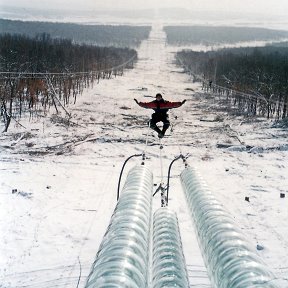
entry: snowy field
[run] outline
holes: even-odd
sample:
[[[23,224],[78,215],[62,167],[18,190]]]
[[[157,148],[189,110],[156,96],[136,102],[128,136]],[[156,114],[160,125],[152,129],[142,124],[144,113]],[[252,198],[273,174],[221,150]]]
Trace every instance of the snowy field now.
[[[123,163],[128,156],[146,151],[147,159],[145,163],[154,174],[154,184],[159,184],[161,176],[158,139],[146,126],[152,110],[140,108],[133,100],[150,101],[160,91],[166,100],[177,101],[188,100],[182,107],[170,111],[170,119],[173,124],[173,132],[169,129],[163,141],[163,169],[166,176],[169,164],[179,153],[190,154],[188,163],[199,171],[215,196],[226,208],[255,247],[260,244],[264,249],[258,252],[276,276],[275,282],[282,288],[288,288],[288,158],[287,129],[272,128],[273,121],[262,119],[254,119],[228,114],[213,95],[204,94],[199,83],[195,83],[178,67],[173,64],[174,51],[165,45],[165,36],[161,26],[155,23],[149,39],[143,42],[139,50],[139,59],[134,69],[125,72],[124,76],[109,80],[102,80],[91,89],[87,89],[77,100],[76,104],[66,108],[73,116],[70,126],[65,126],[60,118],[49,116],[29,121],[22,119],[21,124],[29,128],[25,129],[13,122],[8,132],[0,134],[0,234],[0,288],[43,288],[54,287],[69,288],[76,287],[81,274],[79,287],[83,287],[116,204],[118,178]],[[179,160],[173,165],[169,196],[169,207],[177,212],[191,287],[211,287],[198,245],[179,177],[185,166]],[[140,159],[135,158],[128,163],[122,179],[123,183],[129,170],[135,165],[140,163]],[[153,201],[153,209],[160,207],[160,200],[157,194]],[[231,148],[217,148],[217,144],[227,144]],[[280,198],[281,193],[287,197]],[[249,196],[250,202],[244,200]]]

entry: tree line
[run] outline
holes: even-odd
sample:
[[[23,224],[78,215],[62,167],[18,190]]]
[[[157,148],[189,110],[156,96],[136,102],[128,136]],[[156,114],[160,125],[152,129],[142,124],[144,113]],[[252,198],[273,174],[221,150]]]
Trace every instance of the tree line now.
[[[167,36],[167,43],[171,45],[204,45],[231,44],[239,42],[254,41],[260,41],[275,40],[279,39],[288,38],[288,31],[268,29],[264,28],[244,27],[237,27],[215,26],[196,26],[165,26],[164,30]]]
[[[126,48],[102,47],[86,45],[73,44],[71,40],[63,39],[52,39],[49,35],[44,33],[32,39],[26,36],[5,34],[0,36],[0,94],[1,116],[5,123],[5,130],[6,132],[13,117],[17,121],[20,117],[28,111],[31,117],[36,116],[41,113],[48,110],[52,105],[58,113],[59,105],[63,107],[72,100],[75,103],[77,95],[81,94],[84,88],[88,87],[103,78],[110,78],[117,75],[122,75],[124,68],[133,68],[133,64],[137,58],[137,54],[135,50]]]
[[[0,19],[0,34],[19,34],[28,36],[32,38],[40,34],[47,33],[53,38],[69,39],[74,43],[82,43],[108,47],[110,46],[117,47],[128,47],[135,48],[140,45],[142,41],[148,38],[152,26],[141,26],[119,25],[85,25],[69,23],[56,23],[48,22],[28,21],[24,21]]]
[[[210,90],[216,93],[225,100],[228,106],[236,107],[239,112],[249,115],[259,115],[278,119],[288,117],[288,47],[284,47],[266,46],[268,47],[223,49],[218,51],[201,52],[189,51],[182,51],[177,54],[178,64],[183,65],[187,72],[191,73],[194,77],[203,81],[203,89]]]

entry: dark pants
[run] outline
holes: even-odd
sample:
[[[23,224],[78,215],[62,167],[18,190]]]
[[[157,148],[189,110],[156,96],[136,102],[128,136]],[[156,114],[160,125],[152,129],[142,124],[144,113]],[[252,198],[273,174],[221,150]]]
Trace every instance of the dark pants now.
[[[148,123],[150,127],[151,128],[156,131],[156,132],[164,135],[166,131],[169,127],[170,125],[169,116],[167,114],[163,114],[153,113],[152,115],[152,119],[150,119]],[[163,125],[162,132],[156,124],[159,122],[163,122]]]

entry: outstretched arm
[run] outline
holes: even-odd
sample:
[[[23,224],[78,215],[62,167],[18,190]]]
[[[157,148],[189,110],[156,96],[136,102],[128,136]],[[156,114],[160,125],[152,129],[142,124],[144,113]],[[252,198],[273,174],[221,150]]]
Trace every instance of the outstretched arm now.
[[[136,100],[135,98],[134,100],[140,107],[149,109],[153,109],[157,108],[157,103],[156,105],[153,101],[151,102],[138,102],[137,98]]]
[[[159,104],[154,101],[150,102],[138,102],[138,100],[136,99],[133,100],[141,107],[149,109],[170,109],[177,108],[183,105],[186,101],[187,100],[183,100],[182,102],[170,102],[168,101],[162,102]]]
[[[181,101],[183,102],[171,102],[167,101],[164,103],[162,104],[161,102],[161,106],[160,109],[170,109],[177,108],[183,105],[186,101],[186,100]]]

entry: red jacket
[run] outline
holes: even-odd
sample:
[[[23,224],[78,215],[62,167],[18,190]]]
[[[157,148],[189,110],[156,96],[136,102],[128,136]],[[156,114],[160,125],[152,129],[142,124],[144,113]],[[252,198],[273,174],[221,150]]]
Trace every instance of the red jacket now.
[[[155,100],[151,102],[138,102],[138,105],[144,108],[151,109],[152,109],[156,112],[161,113],[168,113],[166,112],[170,109],[177,108],[181,106],[182,106],[182,102],[170,102],[163,99],[162,99],[159,101]]]

